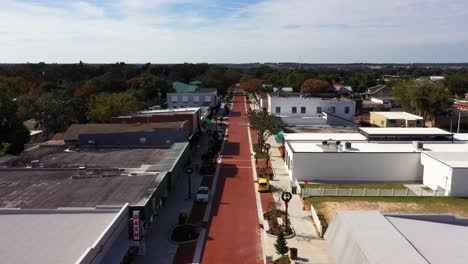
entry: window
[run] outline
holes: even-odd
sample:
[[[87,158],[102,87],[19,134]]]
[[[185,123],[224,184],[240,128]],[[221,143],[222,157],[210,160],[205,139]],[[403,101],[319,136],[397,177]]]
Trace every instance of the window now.
[[[297,113],[297,107],[292,107],[292,113],[295,113],[293,114]]]
[[[171,95],[171,100],[173,103],[178,101],[177,95],[173,95],[172,97]]]
[[[211,102],[211,96],[205,96],[205,102]]]
[[[321,107],[317,107],[316,109],[316,113],[322,113],[322,108]]]
[[[306,113],[306,107],[301,107],[301,112],[302,114]]]
[[[395,124],[396,122],[396,120],[394,119],[390,119],[388,120],[390,124]]]
[[[198,103],[200,98],[198,97],[200,96],[194,96],[193,99],[193,101]]]
[[[146,142],[146,138],[144,137],[142,137],[139,139],[140,143],[141,144],[145,144]]]
[[[281,113],[281,107],[276,107],[275,109],[275,113]]]
[[[182,102],[188,102],[188,96],[182,96]]]
[[[381,124],[382,128],[384,125],[384,121],[382,119]]]
[[[350,113],[350,107],[346,106],[348,107],[345,107],[345,111],[344,111],[346,114]]]
[[[330,107],[329,110],[330,113],[335,113],[335,107]]]

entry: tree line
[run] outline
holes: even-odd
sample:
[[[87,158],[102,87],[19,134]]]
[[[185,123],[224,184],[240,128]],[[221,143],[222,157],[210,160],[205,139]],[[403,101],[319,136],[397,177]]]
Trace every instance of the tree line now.
[[[384,82],[383,75],[397,75],[404,79],[413,79],[421,76],[442,75],[446,77],[444,84],[451,94],[461,96],[468,91],[468,72],[464,69],[449,69],[418,67],[385,67],[381,69],[351,68],[279,69],[265,66],[253,68],[233,68],[216,65],[199,64],[154,65],[149,63],[140,65],[128,64],[121,62],[113,64],[94,65],[81,62],[74,64],[57,64],[33,63],[0,66],[0,153],[17,153],[21,151],[23,143],[28,141],[28,134],[21,122],[34,118],[47,135],[65,131],[73,123],[108,122],[112,116],[135,111],[155,105],[166,106],[166,94],[173,91],[172,82],[177,81],[188,83],[195,80],[202,81],[202,87],[218,88],[218,94],[223,96],[233,84],[240,82],[254,89],[270,91],[272,87],[291,87],[296,91],[331,91],[334,82],[352,86],[355,92],[364,92],[368,87]],[[263,84],[271,85],[265,88]]]

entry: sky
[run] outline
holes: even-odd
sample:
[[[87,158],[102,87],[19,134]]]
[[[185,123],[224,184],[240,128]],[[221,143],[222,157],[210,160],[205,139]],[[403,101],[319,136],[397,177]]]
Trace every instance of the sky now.
[[[49,63],[75,63],[81,61],[88,63],[112,63],[116,62],[137,63],[203,63],[295,62],[308,63],[361,63],[468,62],[468,0],[262,0],[43,0],[0,0],[0,63],[44,62]]]

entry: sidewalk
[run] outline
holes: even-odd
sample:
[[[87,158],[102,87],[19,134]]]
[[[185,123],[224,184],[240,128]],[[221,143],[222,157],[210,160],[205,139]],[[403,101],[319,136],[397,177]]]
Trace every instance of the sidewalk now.
[[[199,175],[198,171],[195,170],[191,176],[191,185],[192,199],[188,201],[188,186],[186,177],[181,177],[177,184],[175,189],[170,193],[165,205],[162,208],[159,215],[155,219],[152,229],[149,233],[146,248],[146,255],[136,257],[134,263],[139,264],[153,263],[172,264],[178,248],[178,245],[174,244],[169,241],[170,233],[177,223],[180,210],[181,211],[186,211],[190,213],[194,204],[194,199],[196,191],[202,180],[204,177]],[[206,149],[208,137],[204,134],[199,141],[200,149],[193,153],[191,157],[193,164],[200,163],[202,150]]]
[[[310,217],[310,212],[302,210],[303,205],[299,195],[293,195],[288,207],[290,223],[296,234],[293,238],[287,239],[288,247],[293,247],[298,249],[298,257],[303,263],[326,264],[335,262],[326,245],[325,241],[320,238]],[[290,191],[290,178],[278,148],[278,144],[271,136],[267,141],[271,146],[270,152],[271,156],[271,162],[275,177],[271,182],[271,185]],[[276,241],[276,237],[272,237],[267,235],[263,245],[264,251],[266,255],[272,255],[274,260],[280,256],[275,251],[274,245]],[[281,199],[280,198],[281,193],[273,193],[275,200]],[[282,208],[284,211],[284,203],[282,203]]]

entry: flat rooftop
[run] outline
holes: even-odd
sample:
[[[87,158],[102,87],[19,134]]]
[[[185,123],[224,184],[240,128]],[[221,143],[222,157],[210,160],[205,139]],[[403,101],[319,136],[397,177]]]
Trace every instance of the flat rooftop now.
[[[417,150],[413,145],[412,141],[382,141],[380,142],[353,142],[351,150],[340,151],[340,153],[398,153],[427,152],[454,152],[459,153],[468,152],[468,143],[461,141],[456,141],[452,143],[451,141],[435,141],[423,142],[423,150]],[[322,142],[312,142],[290,141],[287,144],[291,147],[292,151],[298,153],[332,152],[338,152],[336,151],[328,151],[322,147]],[[342,141],[340,145],[344,148],[344,142]]]
[[[468,168],[468,155],[462,155],[458,152],[424,152],[424,154],[445,164],[453,168]]]
[[[4,238],[0,243],[0,256],[3,263],[35,263],[39,264],[62,263],[75,263],[88,248],[92,246],[106,228],[118,214],[120,208],[115,210],[101,210],[97,209],[79,210],[64,209],[54,210],[24,210],[0,210],[0,232]]]
[[[335,217],[325,235],[325,239],[331,248],[338,250],[345,243],[350,243],[355,246],[347,256],[356,256],[356,258],[365,259],[370,263],[424,263],[441,264],[450,263],[459,264],[466,263],[468,242],[468,228],[466,224],[466,219],[445,223],[438,220],[452,216],[448,215],[441,215],[437,216],[425,215],[384,215],[376,211],[338,211]],[[340,252],[336,253],[345,254]]]
[[[457,133],[459,134],[454,134],[454,140],[464,141],[468,141],[468,133]]]
[[[350,256],[354,255],[356,259],[350,261],[354,262],[358,259],[364,259],[373,264],[380,263],[400,263],[427,264],[427,262],[395,228],[389,222],[380,212],[374,211],[338,211],[334,217],[325,235],[325,240],[335,255],[345,255],[346,253]],[[346,251],[336,252],[341,244],[343,246],[347,244],[354,246]],[[432,236],[431,240],[435,239]]]
[[[468,248],[468,227],[460,225],[442,223],[412,219],[406,219],[402,217],[396,217],[386,216],[387,220],[403,235],[405,239],[411,243],[415,251],[422,255],[430,264],[446,264],[444,263],[459,264],[466,263],[468,258],[468,253],[466,249]]]
[[[135,176],[123,175],[108,177],[78,178],[71,178],[78,176],[77,170],[60,171],[54,170],[54,171],[27,169],[13,171],[2,171],[0,174],[0,207],[5,208],[21,208],[36,209],[66,207],[94,207],[100,205],[122,205],[126,203],[133,205],[143,205],[165,176],[166,172],[159,173],[157,172],[141,174]]]
[[[395,127],[387,128],[363,127],[359,127],[359,131],[368,138],[374,136],[450,136],[450,137],[454,134],[438,128],[412,127],[414,128],[399,128]]]
[[[70,126],[67,130],[64,135],[64,140],[78,140],[80,134],[113,134],[118,133],[141,132],[147,132],[163,130],[176,130],[183,127],[184,122],[164,122],[162,123],[146,123],[124,124],[96,124],[92,123],[84,124],[74,124]]]
[[[155,165],[162,161],[166,156],[170,149],[85,149],[75,150],[68,152],[66,147],[52,148],[45,147],[32,150],[27,152],[23,152],[16,164],[16,167],[25,167],[30,166],[32,160],[39,160],[40,167],[49,168],[76,168],[84,166],[90,168],[138,168],[144,165]]]
[[[202,108],[200,107],[189,107],[187,108],[167,109],[150,110],[146,110],[138,112],[134,114],[129,115],[129,116],[140,115],[140,114],[145,115],[158,115],[177,114],[193,114]],[[126,115],[122,116],[125,117]]]
[[[354,100],[352,100],[344,97],[339,98],[335,97],[319,97],[309,96],[306,94],[297,93],[293,92],[284,92],[279,95],[276,93],[270,93],[267,95],[273,98],[298,98],[309,99],[333,101],[345,101],[349,102]]]
[[[396,119],[413,120],[422,120],[423,118],[419,116],[415,115],[405,112],[385,112],[381,111],[383,112],[370,112],[376,114],[383,116],[388,119]]]
[[[284,133],[284,139],[290,141],[320,141],[320,142],[324,140],[343,141],[367,141],[366,137],[359,133]]]

